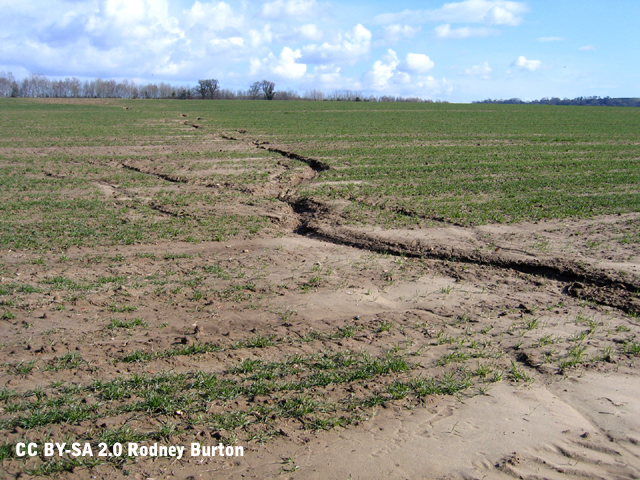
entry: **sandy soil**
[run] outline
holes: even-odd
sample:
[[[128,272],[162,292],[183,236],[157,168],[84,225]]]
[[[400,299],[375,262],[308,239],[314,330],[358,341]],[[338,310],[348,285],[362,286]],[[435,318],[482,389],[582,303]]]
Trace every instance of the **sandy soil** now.
[[[3,318],[0,324],[3,392],[14,392],[1,413],[3,443],[72,439],[95,443],[102,432],[129,427],[138,432],[151,432],[169,424],[178,427],[156,441],[164,445],[216,444],[220,441],[245,446],[244,457],[132,459],[124,463],[104,462],[92,468],[80,466],[55,474],[64,479],[124,478],[461,479],[502,478],[547,479],[580,478],[623,479],[640,478],[640,413],[639,322],[640,250],[637,244],[617,241],[623,235],[637,233],[640,215],[470,228],[452,227],[395,231],[339,225],[337,211],[296,198],[295,187],[313,176],[318,164],[292,170],[285,164],[273,167],[268,185],[246,188],[229,185],[203,185],[189,165],[171,173],[176,189],[192,192],[202,188],[235,188],[251,197],[279,196],[280,203],[245,202],[228,208],[271,218],[274,229],[262,238],[217,242],[181,243],[69,249],[64,256],[2,251]],[[245,361],[286,362],[296,355],[316,359],[344,353],[384,358],[392,353],[410,363],[410,370],[310,388],[302,393],[349,419],[349,425],[312,429],[308,425],[326,412],[256,421],[226,429],[212,426],[207,416],[229,412],[255,412],[255,405],[281,405],[295,393],[255,394],[212,400],[193,416],[175,408],[127,411],[123,406],[142,401],[138,392],[112,401],[91,384],[141,376],[203,372],[227,378]],[[91,416],[75,421],[53,421],[29,428],[14,420],[23,414],[19,402],[33,402],[42,396],[93,408]],[[452,394],[389,394],[395,382],[423,378],[455,378],[469,378],[468,386]],[[8,478],[25,478],[42,460],[4,459],[1,472]],[[112,202],[149,198],[147,193],[99,183],[95,186]],[[160,165],[133,163],[123,166],[152,175],[165,175]],[[253,149],[255,145],[220,140],[221,149]],[[374,404],[345,407],[353,399],[370,399],[373,393],[383,400]],[[204,345],[222,348],[176,353],[176,348]],[[78,389],[63,398],[61,385],[76,385]],[[251,343],[257,337],[272,339],[261,347]],[[307,373],[301,367],[290,378],[301,379]],[[201,214],[215,214],[217,206],[200,210]],[[138,361],[126,360],[132,354],[147,355]]]

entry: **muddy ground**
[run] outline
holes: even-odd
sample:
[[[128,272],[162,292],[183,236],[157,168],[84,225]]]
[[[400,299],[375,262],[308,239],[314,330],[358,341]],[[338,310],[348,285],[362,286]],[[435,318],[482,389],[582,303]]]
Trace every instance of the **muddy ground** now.
[[[337,479],[526,478],[640,478],[640,250],[637,243],[624,241],[638,234],[640,215],[466,228],[448,225],[394,231],[343,223],[340,204],[319,204],[299,197],[296,190],[325,165],[232,131],[207,139],[223,152],[268,150],[275,156],[264,162],[266,181],[246,184],[212,180],[247,170],[247,156],[238,165],[186,162],[179,166],[136,160],[107,162],[109,168],[134,170],[169,182],[176,193],[195,196],[203,191],[234,195],[235,201],[174,206],[156,203],[149,188],[133,189],[95,181],[106,202],[129,205],[134,201],[149,206],[160,216],[211,216],[223,212],[267,218],[271,225],[257,236],[194,243],[158,241],[151,244],[70,248],[61,252],[3,251],[1,354],[3,358],[0,423],[5,446],[18,442],[73,441],[92,444],[122,442],[188,446],[193,442],[244,446],[243,457],[125,458],[20,458],[7,454],[1,468],[7,479],[47,474],[62,478],[299,478]],[[73,175],[69,167],[47,175]]]

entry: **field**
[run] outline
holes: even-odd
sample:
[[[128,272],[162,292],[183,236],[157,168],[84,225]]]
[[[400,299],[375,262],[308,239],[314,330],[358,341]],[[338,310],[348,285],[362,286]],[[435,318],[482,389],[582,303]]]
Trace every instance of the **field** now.
[[[0,106],[0,471],[8,478],[331,478],[638,478],[640,474],[640,160],[640,109],[616,108],[339,102],[49,100],[3,99]],[[18,458],[15,444],[26,441],[107,445],[191,445],[242,445],[244,457],[143,458],[131,455]]]

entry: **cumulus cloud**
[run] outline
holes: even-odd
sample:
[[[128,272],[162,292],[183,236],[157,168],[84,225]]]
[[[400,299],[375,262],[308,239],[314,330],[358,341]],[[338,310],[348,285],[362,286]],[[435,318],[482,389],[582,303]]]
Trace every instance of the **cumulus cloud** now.
[[[173,62],[171,58],[172,52],[180,49],[184,42],[185,36],[178,20],[170,15],[167,0],[135,0],[128,2],[117,0],[97,0],[90,2],[70,2],[53,0],[46,2],[16,2],[3,8],[3,17],[0,21],[0,31],[4,32],[2,61],[22,66],[31,71],[36,71],[51,75],[135,76],[153,72],[156,67]]]
[[[385,55],[374,63],[364,76],[364,83],[367,88],[378,92],[393,91],[415,94],[425,88],[432,89],[442,84],[432,77],[422,75],[434,67],[434,62],[425,54],[409,53],[402,62],[394,50],[389,49]],[[432,93],[422,92],[423,96]]]
[[[294,51],[288,47],[284,47],[281,53],[279,61],[272,68],[272,72],[284,78],[295,79],[302,78],[306,72],[307,66],[303,64],[296,63],[296,59],[301,58],[301,53],[299,49]]]
[[[548,42],[563,41],[566,39],[562,37],[551,36],[549,37],[540,37],[539,36],[538,41],[543,42]]]
[[[476,65],[469,68],[465,69],[465,74],[471,76],[475,76],[479,77],[483,79],[489,79],[492,72],[492,70],[488,63],[489,62],[485,62],[480,65]]]
[[[370,51],[372,33],[359,23],[351,31],[344,34],[339,34],[334,42],[325,42],[321,44],[314,44],[308,45],[302,48],[302,60],[304,63],[317,64],[340,64],[344,63],[349,64],[353,64]]]
[[[204,74],[203,70],[219,76],[231,71],[225,66],[257,53],[252,50],[250,29],[243,10],[236,10],[224,1],[210,1],[190,0],[185,9],[170,11],[168,0],[100,0],[84,1],[51,0],[34,9],[34,2],[16,3],[12,13],[21,22],[11,22],[5,17],[0,20],[0,30],[8,34],[3,40],[3,63],[21,65],[31,71],[42,72],[48,75],[104,76],[150,78],[152,74],[163,75],[165,79],[192,79]],[[217,56],[213,72],[207,58]]]
[[[537,70],[542,66],[542,62],[539,60],[529,60],[523,56],[519,56],[517,60],[512,63],[512,65],[521,69],[533,72]]]
[[[280,56],[276,57],[271,53],[261,61],[252,60],[252,75],[261,72],[266,72],[271,73],[285,79],[295,80],[303,78],[307,70],[306,64],[295,62],[301,57],[301,53],[299,49],[293,50],[288,47],[284,47],[281,52]]]
[[[426,72],[434,67],[434,63],[427,55],[421,54],[412,53],[408,53],[406,57],[405,61],[400,64],[400,69],[409,73],[414,74],[418,74]]]
[[[15,72],[41,72],[46,75],[137,79],[141,81],[163,81],[192,83],[199,78],[218,78],[225,88],[244,88],[257,79],[273,79],[282,88],[364,89],[391,94],[428,96],[452,88],[445,80],[437,80],[429,75],[435,67],[432,59],[406,42],[420,33],[421,27],[411,22],[393,22],[376,28],[375,42],[387,46],[404,41],[402,56],[392,52],[369,60],[375,40],[371,30],[355,21],[347,28],[340,29],[335,21],[329,28],[323,21],[327,6],[320,0],[267,0],[263,2],[220,0],[72,0],[25,1],[3,1],[3,13],[0,17],[1,69]],[[522,15],[508,5],[520,3],[494,0],[466,0],[443,6],[440,17],[498,23],[512,20],[506,15],[489,11],[499,5],[516,16]],[[475,2],[485,10],[472,15],[460,13],[460,6],[471,8]],[[482,24],[473,27],[490,27]]]
[[[341,67],[320,65],[315,67],[312,76],[314,81],[319,82],[324,88],[345,88],[345,82],[341,75]]]
[[[451,24],[444,24],[436,27],[434,30],[435,34],[440,38],[444,38],[457,39],[475,37],[484,37],[498,34],[498,31],[487,27],[467,27],[451,28]]]
[[[457,23],[482,23],[494,25],[508,25],[513,26],[522,23],[523,15],[529,10],[525,2],[498,0],[465,0],[460,2],[446,3],[442,8],[431,10],[406,10],[402,12],[379,15],[375,19],[379,24],[440,22]]]
[[[383,90],[387,88],[392,80],[393,78],[395,83],[405,83],[411,80],[407,73],[397,71],[397,67],[400,63],[396,53],[392,50],[388,50],[387,55],[373,64],[371,68],[365,75],[365,81],[368,86],[375,90]]]
[[[103,0],[98,3],[98,8],[87,15],[82,19],[84,26],[83,36],[87,35],[91,37],[92,44],[100,48],[109,49],[119,45],[126,41],[131,42],[137,47],[143,42],[152,47],[158,48],[159,42],[165,44],[169,41],[181,37],[182,33],[178,25],[178,20],[170,16],[168,12],[168,4],[166,0],[160,0],[156,3],[149,0],[134,0],[130,1],[118,0]]]

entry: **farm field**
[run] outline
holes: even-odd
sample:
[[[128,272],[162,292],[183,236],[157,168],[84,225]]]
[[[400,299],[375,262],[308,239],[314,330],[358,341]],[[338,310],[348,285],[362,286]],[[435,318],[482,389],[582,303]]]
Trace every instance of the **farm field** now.
[[[634,478],[640,475],[640,153],[640,109],[613,108],[341,102],[50,100],[2,99],[0,108],[0,468],[7,478],[338,478]],[[243,446],[244,457],[141,458],[126,454],[107,457],[16,457],[16,443],[26,441],[101,444],[219,445]]]

